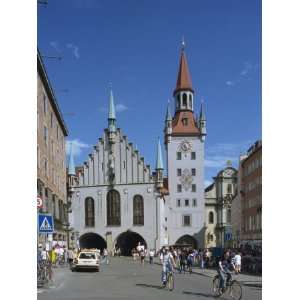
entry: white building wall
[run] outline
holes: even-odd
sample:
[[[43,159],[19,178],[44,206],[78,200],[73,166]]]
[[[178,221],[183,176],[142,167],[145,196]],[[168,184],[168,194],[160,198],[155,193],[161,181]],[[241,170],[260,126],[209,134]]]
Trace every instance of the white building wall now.
[[[167,146],[169,191],[168,202],[169,207],[167,207],[168,221],[168,231],[171,244],[176,242],[180,237],[186,234],[193,236],[198,242],[198,246],[202,245],[203,228],[205,220],[204,210],[205,212],[204,201],[204,188],[203,184],[204,180],[204,143],[200,141],[200,137],[172,137],[171,141]],[[196,176],[192,176],[193,179],[191,184],[196,184],[196,192],[192,192],[191,185],[187,191],[186,191],[182,185],[182,193],[177,193],[177,184],[182,184],[177,176],[177,170],[179,167],[182,171],[183,174],[184,169],[188,169],[190,173],[192,168],[196,168]],[[183,140],[187,140],[192,143],[192,152],[196,152],[196,159],[191,161],[191,152],[185,153],[187,154],[182,153],[182,160],[176,160],[176,154],[180,149],[180,145]],[[183,215],[191,215],[192,222],[191,227],[183,226]],[[190,205],[189,207],[184,207],[184,199],[189,199]],[[197,207],[192,207],[192,199],[197,198]],[[181,199],[181,207],[176,206],[177,199]]]

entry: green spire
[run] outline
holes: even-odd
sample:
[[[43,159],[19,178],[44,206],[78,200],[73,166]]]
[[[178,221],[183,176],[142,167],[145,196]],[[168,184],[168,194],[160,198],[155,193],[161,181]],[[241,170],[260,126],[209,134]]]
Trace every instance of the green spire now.
[[[112,88],[110,88],[109,105],[108,123],[109,131],[113,132],[116,131],[116,117],[115,110],[114,99],[113,95]]]
[[[70,151],[69,160],[68,171],[68,175],[76,175],[74,161],[72,149],[72,142],[70,142]]]
[[[166,115],[166,121],[172,121],[172,117],[170,111],[170,101],[168,100],[167,110]]]
[[[164,169],[163,164],[162,154],[161,149],[160,139],[158,137],[157,152],[156,166],[156,170],[162,170]]]

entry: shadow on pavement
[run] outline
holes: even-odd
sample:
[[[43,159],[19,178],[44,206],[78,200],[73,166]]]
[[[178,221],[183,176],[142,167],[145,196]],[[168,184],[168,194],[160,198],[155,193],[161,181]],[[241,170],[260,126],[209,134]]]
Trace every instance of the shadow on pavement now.
[[[249,287],[260,288],[261,290],[262,286],[262,283],[242,283],[242,285]]]
[[[194,292],[184,291],[181,293],[188,295],[192,295],[201,296],[209,298],[215,298],[212,294],[202,293],[197,292],[199,293]]]
[[[163,287],[158,285],[143,284],[136,284],[136,286],[146,287],[158,289],[163,289]]]

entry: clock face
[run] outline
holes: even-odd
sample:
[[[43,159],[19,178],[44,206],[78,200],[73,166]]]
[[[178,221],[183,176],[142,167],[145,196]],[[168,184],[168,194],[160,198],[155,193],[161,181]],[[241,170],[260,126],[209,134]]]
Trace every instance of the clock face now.
[[[233,173],[232,170],[228,169],[224,171],[224,175],[227,176],[232,176]]]
[[[192,149],[192,143],[186,140],[182,142],[181,141],[180,147],[181,151],[185,153],[190,152]]]

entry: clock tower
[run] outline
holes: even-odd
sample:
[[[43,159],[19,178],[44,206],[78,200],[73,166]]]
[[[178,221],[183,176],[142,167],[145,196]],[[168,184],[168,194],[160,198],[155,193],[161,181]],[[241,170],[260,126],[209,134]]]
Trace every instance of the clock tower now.
[[[167,111],[165,123],[165,144],[167,155],[168,185],[169,195],[166,200],[166,214],[168,237],[168,243],[173,244],[177,243],[190,244],[198,248],[203,246],[203,239],[205,230],[204,225],[204,208],[204,144],[206,133],[206,120],[196,120],[194,113],[195,102],[194,101],[194,91],[192,84],[185,53],[184,45],[182,46],[176,86],[173,94],[175,105],[175,111],[172,117],[169,105]],[[205,118],[203,114],[203,102],[201,108],[201,118]]]

